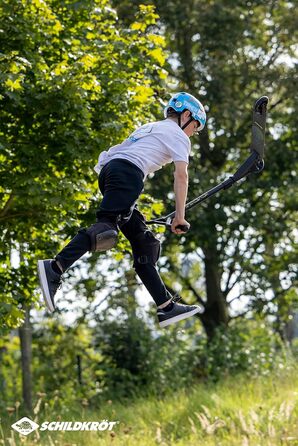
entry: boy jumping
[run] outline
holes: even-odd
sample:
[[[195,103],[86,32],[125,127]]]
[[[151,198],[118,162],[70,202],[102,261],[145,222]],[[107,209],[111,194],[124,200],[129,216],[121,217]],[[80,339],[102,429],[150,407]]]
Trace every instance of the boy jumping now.
[[[171,227],[172,233],[183,234],[181,227],[190,225],[185,219],[185,208],[188,186],[188,165],[191,146],[190,137],[197,132],[202,130],[206,121],[206,114],[203,106],[198,99],[187,93],[181,92],[173,95],[164,111],[164,120],[143,125],[132,133],[125,141],[100,154],[95,170],[99,174],[98,181],[103,198],[96,215],[96,223],[87,228],[80,229],[75,237],[52,259],[38,261],[38,270],[41,287],[45,302],[50,312],[56,311],[54,297],[61,282],[61,276],[71,265],[88,251],[95,252],[111,249],[116,243],[119,229],[131,243],[134,261],[133,265],[136,272],[157,305],[157,315],[160,327],[165,327],[201,312],[201,307],[194,305],[184,305],[177,303],[166,288],[156,268],[156,263],[160,254],[160,242],[147,227],[144,216],[137,209],[136,201],[142,192],[147,175],[161,168],[171,162],[175,162],[174,185],[176,208]]]

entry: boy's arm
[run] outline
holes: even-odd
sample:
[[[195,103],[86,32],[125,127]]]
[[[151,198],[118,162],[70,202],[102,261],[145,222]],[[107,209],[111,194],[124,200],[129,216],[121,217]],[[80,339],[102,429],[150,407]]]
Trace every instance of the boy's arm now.
[[[187,197],[188,185],[188,164],[183,161],[175,161],[174,183],[174,187],[176,206],[175,217],[173,220],[171,229],[173,233],[179,234],[184,232],[179,229],[176,229],[176,226],[181,225],[189,225],[185,218],[185,206]]]

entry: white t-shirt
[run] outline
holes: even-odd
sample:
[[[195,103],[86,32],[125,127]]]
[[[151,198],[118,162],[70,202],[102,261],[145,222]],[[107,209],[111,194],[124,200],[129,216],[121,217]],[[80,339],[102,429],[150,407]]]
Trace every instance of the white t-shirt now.
[[[97,164],[94,169],[98,174],[105,164],[113,159],[124,159],[130,161],[142,170],[145,177],[150,173],[154,172],[163,166],[173,161],[183,161],[188,163],[191,146],[190,139],[173,119],[166,119],[164,120],[143,125],[137,129],[124,141],[120,144],[113,146],[107,151],[103,151],[100,155]]]

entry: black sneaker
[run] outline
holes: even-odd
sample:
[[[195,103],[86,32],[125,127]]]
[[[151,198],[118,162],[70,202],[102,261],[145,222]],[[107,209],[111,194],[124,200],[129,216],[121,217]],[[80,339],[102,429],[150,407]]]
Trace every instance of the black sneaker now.
[[[62,283],[61,275],[54,271],[51,265],[52,259],[46,260],[38,260],[38,273],[42,292],[46,305],[48,309],[51,313],[55,311],[55,306],[54,297],[58,289]]]
[[[198,313],[202,313],[203,311],[202,307],[195,305],[186,305],[177,303],[177,299],[173,299],[173,308],[169,311],[165,311],[162,309],[157,309],[157,314],[159,322],[160,327],[164,328],[165,327],[192,316]]]

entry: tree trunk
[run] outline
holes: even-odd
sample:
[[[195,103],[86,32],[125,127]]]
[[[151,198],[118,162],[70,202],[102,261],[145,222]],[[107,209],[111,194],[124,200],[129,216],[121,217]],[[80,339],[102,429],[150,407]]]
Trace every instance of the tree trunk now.
[[[222,325],[227,326],[228,324],[228,314],[226,301],[220,286],[220,282],[221,276],[215,246],[214,249],[205,247],[203,250],[204,254],[206,290],[207,301],[205,311],[202,316],[201,319],[207,334],[209,341],[213,336],[216,328]]]
[[[26,306],[25,315],[25,321],[23,325],[19,329],[19,333],[21,349],[21,356],[22,378],[22,390],[24,406],[26,410],[30,413],[32,412],[32,378],[31,371],[32,349],[32,338],[30,320],[30,309]]]
[[[79,385],[82,385],[82,374],[81,355],[78,355],[76,356],[77,360],[77,371],[78,381]]]
[[[287,326],[288,317],[291,312],[291,310],[284,297],[284,292],[283,292],[279,276],[279,270],[272,268],[268,276],[268,281],[270,282],[272,290],[274,297],[273,301],[275,302],[277,307],[276,318],[273,324],[274,329],[276,333],[280,336],[283,341],[291,341],[288,337]],[[267,257],[272,260],[273,265],[275,261],[274,246],[272,240],[267,240],[265,244],[266,253]]]
[[[1,372],[1,369],[0,372],[0,395],[3,395],[3,401],[4,399],[6,384],[4,377]],[[1,347],[0,350],[0,365],[2,362],[2,357],[5,353],[7,349],[5,348],[7,347]]]

